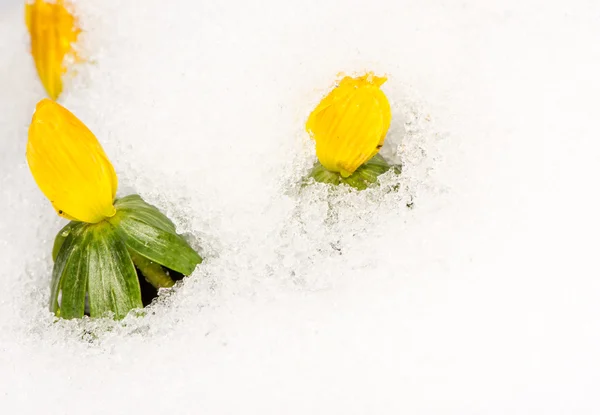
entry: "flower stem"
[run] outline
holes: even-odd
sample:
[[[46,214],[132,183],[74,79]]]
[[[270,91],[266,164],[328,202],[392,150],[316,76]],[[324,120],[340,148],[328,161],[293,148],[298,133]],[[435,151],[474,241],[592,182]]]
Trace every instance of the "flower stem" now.
[[[130,255],[134,264],[141,272],[147,281],[157,289],[162,288],[168,288],[173,286],[174,282],[165,271],[162,266],[130,250]]]

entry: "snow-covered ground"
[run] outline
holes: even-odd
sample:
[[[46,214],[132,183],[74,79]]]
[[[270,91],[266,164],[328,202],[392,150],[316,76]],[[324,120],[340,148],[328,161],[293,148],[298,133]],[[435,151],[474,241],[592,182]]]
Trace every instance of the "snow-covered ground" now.
[[[90,63],[80,67],[60,100],[96,132],[120,177],[120,195],[136,192],[168,213],[207,258],[194,275],[150,308],[146,316],[117,324],[107,321],[55,322],[47,310],[53,236],[63,223],[34,184],[24,157],[27,129],[35,104],[44,94],[32,64],[20,0],[0,0],[0,412],[8,414],[503,414],[591,414],[600,412],[600,275],[598,263],[600,148],[600,1],[559,2],[530,0],[464,1],[421,0],[185,1],[76,0],[84,35],[80,41]],[[386,145],[406,164],[398,192],[388,192],[386,186],[363,192],[329,192],[322,185],[301,189],[297,185],[314,160],[314,147],[303,128],[307,115],[329,89],[339,72],[360,73],[367,69],[390,77],[383,88],[392,103],[394,121]]]

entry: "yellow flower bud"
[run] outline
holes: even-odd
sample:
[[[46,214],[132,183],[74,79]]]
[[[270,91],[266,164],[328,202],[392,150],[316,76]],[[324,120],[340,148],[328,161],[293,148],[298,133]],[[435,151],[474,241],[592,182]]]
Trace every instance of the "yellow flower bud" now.
[[[350,176],[357,168],[377,154],[383,143],[391,122],[391,113],[389,101],[379,87],[388,79],[370,74],[355,78],[347,76],[342,79],[338,86],[327,95],[311,113],[306,124],[306,130],[316,142],[316,153],[321,164],[327,169],[333,172],[339,172],[343,178]]]
[[[25,14],[26,24],[31,37],[31,51],[38,74],[47,92],[52,99],[56,100],[62,91],[62,75],[67,71],[64,62],[66,54],[74,54],[71,44],[75,42],[80,31],[75,25],[75,20],[72,14],[65,8],[64,0],[55,0],[51,3],[44,0],[35,0],[25,5]]]
[[[96,223],[115,214],[113,203],[116,193],[118,181],[113,167],[95,136],[81,121],[65,108],[55,102],[44,98],[37,105],[29,130],[26,154],[29,167],[38,186],[60,215],[68,219],[91,223]]]

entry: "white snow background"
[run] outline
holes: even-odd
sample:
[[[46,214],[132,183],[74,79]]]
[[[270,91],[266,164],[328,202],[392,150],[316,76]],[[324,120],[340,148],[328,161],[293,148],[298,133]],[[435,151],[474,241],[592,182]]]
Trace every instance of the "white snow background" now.
[[[307,0],[303,1],[161,1],[79,0],[74,3],[82,26],[81,47],[88,57],[59,100],[94,131],[118,171],[121,195],[136,192],[168,214],[206,258],[193,275],[149,308],[146,316],[123,321],[55,321],[47,310],[53,236],[64,223],[35,185],[25,161],[27,130],[36,102],[44,96],[30,54],[21,1],[0,0],[0,413],[7,414],[584,414],[600,413],[600,274],[598,267],[600,3],[596,1]],[[303,129],[307,115],[334,84],[338,73],[357,74],[369,70],[390,77],[383,88],[392,103],[393,121],[385,151],[405,163],[401,180],[386,175],[380,188],[359,192],[297,186],[315,159],[313,144]]]

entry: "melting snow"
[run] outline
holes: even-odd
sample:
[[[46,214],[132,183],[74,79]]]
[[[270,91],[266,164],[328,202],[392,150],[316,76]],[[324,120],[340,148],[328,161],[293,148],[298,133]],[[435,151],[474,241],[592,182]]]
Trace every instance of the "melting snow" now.
[[[173,292],[165,292],[143,317],[123,321],[55,321],[47,310],[53,236],[63,224],[33,182],[24,158],[27,128],[36,102],[44,95],[30,58],[21,2],[0,0],[0,407],[3,413],[93,413],[420,414],[590,413],[599,412],[600,282],[597,262],[599,153],[598,100],[600,93],[599,2],[485,1],[359,1],[243,2],[78,0],[75,4],[85,33],[80,44],[90,63],[78,67],[60,100],[95,132],[118,171],[121,196],[135,191],[167,213],[201,250],[206,261]],[[315,160],[314,147],[304,131],[304,120],[342,71],[350,75],[368,70],[389,76],[383,88],[393,105],[393,124],[384,150],[404,163],[402,177],[384,176],[381,187],[362,192],[297,186]]]

